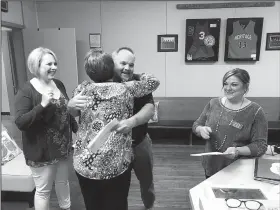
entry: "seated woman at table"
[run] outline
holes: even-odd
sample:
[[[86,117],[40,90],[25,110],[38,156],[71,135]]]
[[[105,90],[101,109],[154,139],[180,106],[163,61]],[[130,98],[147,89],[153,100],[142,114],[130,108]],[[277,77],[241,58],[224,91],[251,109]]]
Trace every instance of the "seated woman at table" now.
[[[224,97],[211,99],[209,103],[205,107],[199,118],[195,121],[192,128],[194,133],[206,140],[205,152],[221,152],[226,155],[208,156],[204,156],[202,162],[205,172],[206,178],[208,178],[233,162],[240,156],[253,157],[258,157],[263,155],[267,149],[267,145],[268,125],[263,108],[258,104],[249,100],[245,96],[249,89],[250,77],[247,71],[242,69],[237,68],[227,72],[224,76],[222,81],[224,94]]]

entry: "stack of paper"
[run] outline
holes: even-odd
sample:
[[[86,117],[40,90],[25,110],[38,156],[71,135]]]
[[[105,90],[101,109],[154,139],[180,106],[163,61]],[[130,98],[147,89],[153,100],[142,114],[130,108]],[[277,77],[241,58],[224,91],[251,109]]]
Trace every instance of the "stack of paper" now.
[[[94,137],[94,139],[90,141],[87,147],[91,152],[96,153],[99,148],[106,142],[110,135],[113,130],[115,130],[119,122],[117,119],[114,119],[101,129],[98,134]]]
[[[279,169],[280,165],[280,159],[276,160],[270,159],[257,158],[255,159],[254,174],[254,179],[260,181],[262,181],[274,184],[279,184],[280,182],[280,173]]]

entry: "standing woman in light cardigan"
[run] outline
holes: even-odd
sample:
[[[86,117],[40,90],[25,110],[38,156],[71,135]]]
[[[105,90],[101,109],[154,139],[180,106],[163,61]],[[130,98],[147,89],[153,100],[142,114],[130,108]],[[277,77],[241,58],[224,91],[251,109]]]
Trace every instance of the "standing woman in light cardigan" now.
[[[209,103],[205,107],[199,118],[193,123],[193,132],[207,141],[205,147],[206,152],[222,152],[228,155],[224,156],[205,156],[202,163],[205,171],[206,179],[225,167],[229,165],[239,157],[241,156],[252,157],[258,157],[266,153],[267,147],[268,124],[267,122],[264,111],[260,105],[245,98],[245,94],[248,92],[250,80],[250,77],[247,71],[242,69],[236,68],[226,73],[223,78],[222,82],[224,93],[224,97],[211,99]]]
[[[70,192],[68,178],[68,159],[70,155],[72,144],[72,131],[76,132],[78,128],[74,117],[71,116],[68,107],[68,98],[65,87],[61,81],[54,78],[57,70],[57,58],[53,51],[40,47],[35,49],[29,54],[27,62],[29,70],[35,77],[28,81],[18,93],[15,100],[16,114],[15,123],[22,132],[23,150],[26,162],[26,164],[30,167],[36,188],[34,200],[35,210],[48,210],[51,191],[53,183],[55,182],[55,188],[60,208],[69,210],[71,205],[70,198]],[[71,106],[76,106],[76,103],[81,96],[78,96],[72,100]]]

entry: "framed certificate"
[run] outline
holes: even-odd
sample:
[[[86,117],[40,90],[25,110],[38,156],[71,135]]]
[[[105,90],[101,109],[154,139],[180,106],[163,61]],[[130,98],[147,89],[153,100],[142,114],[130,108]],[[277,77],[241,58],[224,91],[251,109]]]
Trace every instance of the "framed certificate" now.
[[[280,50],[280,33],[267,33],[266,42],[266,50]]]
[[[101,48],[101,34],[99,33],[92,33],[90,34],[89,35],[89,42],[90,48]]]
[[[176,34],[168,34],[166,35],[158,35],[157,40],[157,51],[160,52],[177,52],[178,50],[178,35]]]

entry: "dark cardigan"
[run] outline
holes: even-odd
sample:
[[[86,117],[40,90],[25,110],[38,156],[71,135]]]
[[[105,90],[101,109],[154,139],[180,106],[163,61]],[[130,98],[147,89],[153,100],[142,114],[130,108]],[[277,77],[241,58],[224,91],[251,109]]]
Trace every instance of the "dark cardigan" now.
[[[16,115],[15,119],[15,123],[22,132],[23,150],[25,157],[26,161],[28,160],[36,162],[47,162],[59,158],[67,157],[71,150],[72,142],[72,135],[71,131],[76,132],[78,128],[77,122],[74,117],[67,112],[66,114],[69,126],[64,129],[62,135],[65,139],[65,145],[61,145],[61,149],[56,145],[52,144],[48,139],[53,137],[47,137],[48,129],[51,129],[52,124],[54,120],[57,106],[51,103],[46,107],[41,106],[42,95],[38,92],[36,90],[30,82],[29,80],[21,90],[17,93],[15,101]],[[69,100],[66,91],[65,87],[61,81],[54,79],[56,85],[67,101]],[[62,147],[64,151],[62,153]],[[66,106],[64,110],[67,108]]]

